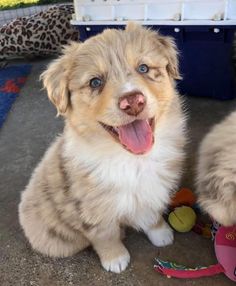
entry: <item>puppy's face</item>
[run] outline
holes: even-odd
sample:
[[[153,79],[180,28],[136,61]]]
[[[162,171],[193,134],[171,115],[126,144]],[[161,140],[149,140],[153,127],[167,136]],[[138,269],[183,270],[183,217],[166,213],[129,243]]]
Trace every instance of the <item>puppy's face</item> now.
[[[80,134],[88,137],[102,136],[103,140],[109,140],[122,146],[129,151],[135,154],[142,154],[148,152],[153,146],[155,124],[159,123],[174,95],[174,78],[179,78],[175,46],[170,38],[164,37],[154,32],[131,23],[123,30],[106,30],[101,34],[89,39],[83,43],[73,43],[65,49],[63,56],[51,64],[47,71],[43,73],[42,77],[50,99],[56,106],[59,114],[63,114],[71,126],[77,130]]]

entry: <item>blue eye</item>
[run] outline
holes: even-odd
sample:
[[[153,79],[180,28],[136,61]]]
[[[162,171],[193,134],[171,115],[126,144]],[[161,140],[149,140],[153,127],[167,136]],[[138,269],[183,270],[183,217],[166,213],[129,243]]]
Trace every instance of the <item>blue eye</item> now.
[[[103,82],[100,78],[94,77],[96,78],[92,78],[90,81],[90,87],[94,89],[98,88],[102,86]]]
[[[139,64],[138,71],[139,73],[144,74],[142,73],[147,73],[149,71],[149,67],[145,64],[141,64],[140,66]]]

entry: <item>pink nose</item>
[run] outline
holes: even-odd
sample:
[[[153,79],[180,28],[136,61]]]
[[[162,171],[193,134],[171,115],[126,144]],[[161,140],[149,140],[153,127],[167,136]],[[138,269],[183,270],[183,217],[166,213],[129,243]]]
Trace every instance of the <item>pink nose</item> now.
[[[146,104],[146,100],[144,96],[141,92],[137,91],[133,91],[135,92],[131,92],[127,93],[120,98],[119,103],[119,108],[127,114],[129,115],[136,116],[143,111],[144,108]]]

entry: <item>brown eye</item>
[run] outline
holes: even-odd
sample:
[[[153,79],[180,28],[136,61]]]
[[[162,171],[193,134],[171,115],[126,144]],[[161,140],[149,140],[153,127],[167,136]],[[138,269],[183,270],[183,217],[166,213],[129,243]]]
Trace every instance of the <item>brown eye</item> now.
[[[90,80],[90,87],[94,89],[101,87],[103,83],[102,79],[101,79],[97,77],[93,78]]]
[[[141,75],[142,74],[147,73],[149,71],[149,67],[145,64],[141,64],[140,66],[139,64],[138,71]]]

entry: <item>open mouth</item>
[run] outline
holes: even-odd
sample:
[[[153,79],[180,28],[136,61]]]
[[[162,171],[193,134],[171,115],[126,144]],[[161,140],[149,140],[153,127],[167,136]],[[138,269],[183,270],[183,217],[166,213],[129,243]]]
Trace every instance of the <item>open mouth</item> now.
[[[143,120],[135,120],[128,124],[116,127],[110,126],[100,122],[103,128],[121,144],[122,144],[124,148],[131,152],[135,154],[143,154],[149,151],[153,145],[154,141],[154,135],[153,137],[154,127],[154,118]]]

